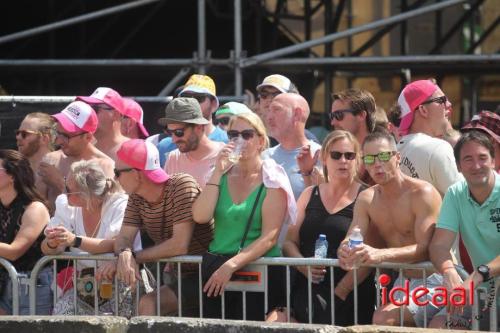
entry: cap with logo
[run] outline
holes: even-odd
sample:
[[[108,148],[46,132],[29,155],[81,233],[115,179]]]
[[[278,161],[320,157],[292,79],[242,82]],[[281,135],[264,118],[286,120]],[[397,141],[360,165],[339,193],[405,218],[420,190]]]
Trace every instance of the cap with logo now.
[[[500,116],[490,111],[483,111],[478,115],[474,115],[469,123],[462,127],[462,130],[469,130],[476,129],[481,130],[487,133],[500,144]]]
[[[245,104],[236,102],[228,102],[223,105],[217,110],[215,114],[216,116],[225,114],[230,115],[236,115],[244,113],[248,113],[252,112]]]
[[[420,105],[430,98],[438,88],[436,84],[429,80],[419,80],[410,83],[403,89],[398,99],[398,103],[401,109],[401,120],[399,128],[399,132],[401,136],[407,135],[414,118],[414,112],[418,107]]]
[[[142,139],[132,139],[123,143],[117,153],[119,159],[130,167],[140,170],[150,180],[155,183],[162,183],[166,181],[171,177],[161,168],[159,160],[159,152],[155,145]]]
[[[66,131],[70,133],[82,132],[95,133],[98,126],[98,120],[97,116],[95,112],[91,106],[81,101],[76,101],[71,103],[64,109],[61,112],[54,115],[51,117],[55,118],[64,129]]]
[[[146,129],[143,124],[143,115],[144,115],[142,107],[134,100],[130,98],[123,98],[123,115],[132,119],[135,121],[140,131],[144,137],[148,137],[149,135],[148,131]]]
[[[122,96],[116,91],[110,88],[104,87],[99,87],[93,92],[91,96],[77,96],[75,100],[80,100],[92,105],[93,104],[105,104],[116,110],[123,115],[124,109],[124,105]]]
[[[201,94],[205,94],[209,95],[214,98],[217,104],[217,108],[219,105],[219,101],[216,95],[216,88],[215,83],[212,78],[206,75],[196,74],[192,74],[179,94],[181,97],[184,93],[189,92]]]
[[[267,86],[273,87],[283,93],[287,93],[292,92],[295,88],[291,80],[284,76],[279,74],[273,74],[264,78],[264,79],[261,84],[259,84],[256,88],[258,92],[263,88]]]
[[[196,99],[187,97],[179,97],[172,100],[167,106],[165,110],[165,117],[159,119],[157,123],[161,126],[165,126],[169,123],[174,122],[186,123],[204,125],[210,122],[204,118],[201,110],[200,105]]]

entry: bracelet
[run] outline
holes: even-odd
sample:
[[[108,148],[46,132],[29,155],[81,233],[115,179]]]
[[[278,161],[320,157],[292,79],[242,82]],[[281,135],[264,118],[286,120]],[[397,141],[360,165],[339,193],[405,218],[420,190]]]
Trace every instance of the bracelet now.
[[[49,241],[47,241],[46,244],[49,249],[53,249],[53,250],[58,248],[58,246],[56,246],[54,247],[50,245]]]
[[[451,269],[455,269],[455,267],[454,266],[450,266],[448,267],[447,267],[443,269],[442,268],[442,273],[443,273],[448,270]]]
[[[303,176],[311,176],[312,172],[312,169],[311,171],[305,172],[299,171],[299,173]]]
[[[127,251],[131,252],[133,258],[136,259],[136,254],[131,248],[127,247],[128,248],[123,248],[119,250],[118,256],[122,253]]]
[[[220,184],[212,183],[207,183],[204,185],[210,185],[218,187],[220,187]]]

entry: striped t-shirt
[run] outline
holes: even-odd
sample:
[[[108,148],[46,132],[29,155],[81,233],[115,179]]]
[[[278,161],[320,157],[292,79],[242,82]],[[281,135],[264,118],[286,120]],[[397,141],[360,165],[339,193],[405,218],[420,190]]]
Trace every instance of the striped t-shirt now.
[[[179,223],[191,223],[195,224],[188,254],[193,255],[200,254],[206,251],[213,235],[213,223],[203,224],[197,224],[193,221],[192,212],[192,205],[194,201],[200,193],[200,188],[192,176],[182,173],[172,175],[165,183],[163,194],[157,202],[148,202],[143,198],[135,194],[130,194],[125,214],[123,224],[140,228],[145,230],[150,238],[157,244],[173,237],[173,226]]]

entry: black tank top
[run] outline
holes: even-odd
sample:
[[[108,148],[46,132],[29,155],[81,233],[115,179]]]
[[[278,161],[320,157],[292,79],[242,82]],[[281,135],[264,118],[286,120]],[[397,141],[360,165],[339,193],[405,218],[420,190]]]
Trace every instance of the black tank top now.
[[[330,214],[326,209],[321,200],[320,191],[317,185],[313,190],[311,197],[305,211],[305,217],[299,232],[300,240],[300,252],[305,257],[314,257],[315,243],[320,234],[325,234],[328,242],[328,247],[327,258],[337,258],[337,250],[340,243],[344,240],[353,218],[354,201],[350,204],[334,214]],[[337,283],[344,275],[346,272],[339,268],[334,268],[335,277],[334,282]],[[327,275],[324,282],[329,281],[329,270],[327,270]],[[367,187],[361,186],[358,193]]]
[[[0,202],[0,242],[8,243],[9,244],[13,242],[21,226],[23,215],[27,205],[28,205],[32,202],[22,198],[18,195],[8,207],[4,207]],[[41,247],[41,243],[43,239],[43,232],[41,232],[39,236],[28,250],[22,256],[12,263],[18,272],[22,272],[31,271],[35,264],[42,256]]]

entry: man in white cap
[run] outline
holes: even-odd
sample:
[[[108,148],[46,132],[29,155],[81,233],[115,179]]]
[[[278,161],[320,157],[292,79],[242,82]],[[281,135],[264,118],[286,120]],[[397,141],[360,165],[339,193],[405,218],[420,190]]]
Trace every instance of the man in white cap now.
[[[123,117],[126,116],[124,102],[122,96],[113,89],[105,87],[99,87],[93,92],[91,96],[78,96],[76,100],[82,101],[90,105],[96,112],[98,119],[98,127],[95,133],[96,143],[96,147],[116,162],[116,153],[122,143],[130,139],[121,134],[121,122]]]
[[[123,115],[121,119],[121,131],[122,135],[132,139],[137,138],[144,139],[150,136],[144,125],[143,121],[144,115],[143,110],[139,103],[134,100],[130,98],[123,98],[124,106]]]
[[[168,105],[166,109],[164,118],[159,119],[159,123],[163,125],[171,136],[173,142],[178,148],[168,153],[167,159],[165,165],[165,169],[168,174],[173,174],[182,172],[187,173],[194,177],[194,178],[203,189],[213,169],[220,150],[224,147],[224,143],[210,140],[207,136],[204,129],[209,122],[203,116],[199,103],[194,98],[179,97],[172,100]]]
[[[66,186],[65,181],[65,177],[69,172],[71,164],[77,161],[96,159],[101,166],[108,177],[113,177],[113,172],[114,162],[106,155],[93,145],[94,139],[94,134],[98,126],[98,119],[94,110],[87,104],[80,101],[70,103],[63,111],[52,116],[57,122],[55,143],[61,147],[60,150],[48,153],[43,159],[38,172],[46,187],[40,189],[52,205],[55,201],[55,199],[59,194],[64,193]]]
[[[212,118],[213,113],[219,108],[219,102],[216,93],[216,87],[212,78],[206,75],[194,74],[188,79],[178,97],[190,97],[195,99],[199,102],[204,118],[209,122],[205,127],[205,132],[210,140],[227,143],[228,141],[227,133],[218,127],[213,125]],[[158,148],[160,155],[160,162],[162,166],[164,166],[166,154],[171,151],[177,148],[173,142],[171,137],[167,137],[158,144]]]
[[[194,223],[192,216],[192,204],[201,190],[191,175],[181,173],[170,176],[161,168],[157,149],[152,143],[139,139],[133,139],[123,143],[117,153],[118,159],[115,170],[115,177],[129,196],[129,199],[120,233],[116,238],[114,246],[115,253],[118,257],[116,274],[118,278],[128,285],[133,286],[139,277],[138,264],[179,255],[200,255],[206,251],[213,234],[213,224],[202,225]],[[198,272],[189,267],[182,267],[182,293],[183,315],[196,315],[198,311],[199,289]],[[168,285],[162,286],[160,290],[160,303],[161,315],[171,314],[177,311],[177,280]],[[139,308],[139,315],[156,315],[156,293],[151,293],[141,298]],[[145,230],[155,245],[138,252],[133,251],[133,241],[141,228]]]

